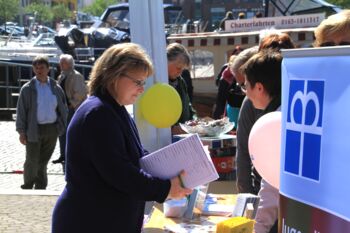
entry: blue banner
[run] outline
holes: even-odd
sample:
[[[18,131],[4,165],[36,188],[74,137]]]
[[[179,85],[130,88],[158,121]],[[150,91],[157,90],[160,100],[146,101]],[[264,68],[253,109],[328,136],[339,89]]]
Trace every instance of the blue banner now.
[[[282,129],[281,162],[281,174],[280,191],[282,199],[280,221],[286,226],[296,229],[310,229],[302,232],[333,232],[328,230],[322,231],[323,227],[315,225],[315,218],[311,216],[298,220],[298,213],[291,213],[295,211],[302,211],[302,209],[292,207],[286,200],[290,200],[308,207],[323,213],[331,218],[337,218],[346,223],[349,228],[350,212],[348,197],[350,193],[350,97],[350,49],[348,48],[339,55],[339,48],[333,49],[303,49],[294,52],[289,56],[288,51],[284,53],[284,59],[282,65]],[[306,219],[310,219],[309,223],[313,228],[305,228]]]

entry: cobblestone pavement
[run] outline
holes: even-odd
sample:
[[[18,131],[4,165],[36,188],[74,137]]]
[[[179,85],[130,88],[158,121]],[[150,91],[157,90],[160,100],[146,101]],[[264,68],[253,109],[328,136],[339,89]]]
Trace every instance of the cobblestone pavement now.
[[[12,233],[16,232],[25,233],[49,233],[51,230],[51,218],[54,205],[65,184],[63,172],[61,165],[55,165],[49,162],[48,167],[48,185],[47,190],[21,190],[19,185],[23,184],[23,165],[25,158],[25,147],[19,141],[18,133],[15,130],[15,121],[0,121],[0,233]],[[59,143],[57,142],[55,150],[51,160],[55,159],[59,157]]]
[[[19,138],[18,134],[15,130],[15,121],[0,121],[0,189],[20,189],[20,185],[23,184],[23,166],[25,158],[25,147],[19,142]],[[48,167],[48,185],[47,190],[54,191],[61,191],[65,184],[62,167],[63,166],[52,164],[50,160]],[[51,160],[58,158],[59,156],[59,145],[58,140],[56,146],[53,156],[52,156]]]
[[[8,194],[0,193],[0,232],[3,233],[51,233],[51,220],[53,207],[56,202],[58,196],[55,194],[51,195],[45,191],[32,191],[32,193],[27,193],[24,191],[20,194]]]

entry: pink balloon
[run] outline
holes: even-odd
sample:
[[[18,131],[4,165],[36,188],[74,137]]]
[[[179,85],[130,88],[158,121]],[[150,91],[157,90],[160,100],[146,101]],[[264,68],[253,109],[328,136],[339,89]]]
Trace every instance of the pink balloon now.
[[[280,176],[280,162],[281,140],[281,112],[277,111],[266,114],[259,118],[253,126],[249,136],[248,146],[250,155],[254,166],[262,177],[270,184],[275,188],[279,189]]]

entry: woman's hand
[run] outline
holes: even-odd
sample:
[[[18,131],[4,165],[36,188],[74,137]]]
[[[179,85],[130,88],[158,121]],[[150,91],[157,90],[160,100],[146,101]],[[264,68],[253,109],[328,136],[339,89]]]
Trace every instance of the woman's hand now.
[[[171,179],[171,187],[168,196],[168,198],[173,199],[180,199],[186,196],[191,194],[193,190],[191,189],[185,188],[182,186],[181,177],[186,175],[184,171],[180,171],[182,172],[177,176]]]

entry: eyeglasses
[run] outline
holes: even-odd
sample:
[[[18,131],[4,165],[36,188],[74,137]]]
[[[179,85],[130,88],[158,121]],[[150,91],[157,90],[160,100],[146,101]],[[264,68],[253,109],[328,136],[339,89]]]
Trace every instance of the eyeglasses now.
[[[125,77],[132,81],[137,87],[144,87],[146,83],[146,80],[138,80],[131,77],[126,74],[123,74],[123,77]]]
[[[325,42],[320,44],[320,47],[324,47],[337,46],[341,46],[350,45],[350,41],[342,41],[337,44],[334,42]]]

